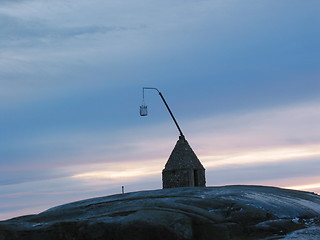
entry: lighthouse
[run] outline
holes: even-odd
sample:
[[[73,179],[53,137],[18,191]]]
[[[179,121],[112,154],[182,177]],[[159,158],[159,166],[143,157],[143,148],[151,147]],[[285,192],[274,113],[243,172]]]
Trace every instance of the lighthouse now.
[[[148,88],[144,87],[143,90],[143,101],[140,107],[140,116],[147,116],[148,112],[147,107],[144,102],[144,91],[149,89],[156,90],[159,94],[164,103],[176,126],[180,134],[179,139],[176,144],[170,155],[165,167],[162,172],[162,177],[163,189],[167,188],[188,187],[206,187],[205,169],[196,155],[189,144],[184,135],[165,99],[161,92],[156,88]]]

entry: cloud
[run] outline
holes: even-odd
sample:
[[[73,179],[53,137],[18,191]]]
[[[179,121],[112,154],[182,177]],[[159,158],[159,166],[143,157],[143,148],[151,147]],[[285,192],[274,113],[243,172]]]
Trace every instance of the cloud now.
[[[80,26],[63,26],[51,25],[48,23],[35,20],[24,20],[4,15],[0,15],[1,27],[0,35],[3,40],[1,43],[0,48],[16,47],[19,49],[25,48],[29,48],[50,47],[50,44],[55,44],[58,42],[67,41],[70,39],[82,38],[86,38],[86,40],[92,39],[95,35],[99,34],[103,35],[112,32],[122,31],[129,30],[124,27],[118,26],[106,26],[102,25]]]
[[[312,21],[313,14],[311,5],[303,4],[303,12],[291,7],[288,11],[287,4],[276,3],[276,9],[272,3],[233,3],[202,1],[149,1],[141,0],[133,2],[94,0],[89,3],[85,1],[57,1],[50,3],[42,1],[18,1],[0,8],[2,27],[0,33],[3,38],[1,42],[5,47],[0,54],[1,77],[6,84],[1,84],[0,92],[1,106],[10,101],[20,103],[31,99],[42,100],[48,96],[60,95],[61,91],[76,92],[86,88],[99,88],[111,85],[141,85],[150,82],[169,91],[180,89],[181,93],[188,86],[203,93],[194,99],[195,103],[203,104],[204,98],[222,103],[220,109],[227,109],[235,106],[235,98],[243,108],[258,97],[261,102],[277,101],[287,98],[300,100],[308,92],[308,97],[316,96],[317,72],[315,49],[318,36],[315,31],[317,21]],[[234,98],[226,100],[222,94],[227,90],[233,93]],[[306,85],[310,86],[308,91],[302,92]],[[272,93],[277,96],[271,99],[267,96]],[[301,89],[301,82],[306,82],[305,86]],[[193,94],[187,89],[185,95]],[[287,15],[281,14],[284,8]],[[296,74],[301,76],[295,81]],[[314,80],[310,80],[311,71]],[[271,11],[273,18],[269,19]],[[302,69],[308,69],[308,74]]]
[[[306,158],[304,157],[289,161],[283,161],[283,160],[268,162],[260,162],[259,160],[246,164],[239,164],[235,162],[231,164],[207,169],[207,174],[208,182],[213,185],[236,184],[261,184],[278,186],[283,187],[303,185],[310,183],[316,183],[320,180],[317,174],[318,169],[319,156]]]
[[[176,130],[170,120],[165,124],[142,126],[132,128],[128,127],[122,130],[99,129],[99,130],[88,129],[81,132],[79,128],[72,131],[50,132],[33,135],[26,134],[26,138],[20,138],[20,143],[10,147],[7,142],[7,153],[2,151],[2,159],[6,159],[2,164],[2,171],[9,174],[2,174],[2,182],[27,181],[31,175],[33,181],[39,181],[51,175],[56,178],[76,176],[80,178],[100,178],[107,175],[110,180],[130,176],[139,178],[138,173],[143,176],[142,172],[153,175],[156,171],[160,172],[175,143]],[[317,102],[258,111],[247,113],[215,116],[201,120],[188,122],[184,125],[189,142],[209,170],[218,167],[237,165],[263,164],[277,162],[290,162],[308,158],[320,157],[319,148],[320,140],[315,130],[320,119]],[[150,162],[150,168],[144,169],[144,162]],[[42,174],[38,176],[31,169],[38,169]],[[152,119],[140,119],[142,125],[144,121],[152,121]],[[13,140],[12,144],[17,144],[17,140]],[[24,168],[25,173],[21,172]],[[48,172],[50,168],[52,172]]]
[[[261,148],[271,146],[275,146],[298,145],[302,146],[305,144],[319,143],[319,137],[315,131],[318,127],[318,121],[320,120],[319,109],[319,101],[314,101],[292,105],[282,106],[250,111],[241,111],[231,114],[222,114],[215,117],[209,117],[193,122],[185,127],[192,129],[191,133],[195,139],[202,143],[204,148],[209,149],[213,144],[219,149],[227,149],[231,146],[238,148],[254,147]],[[206,131],[206,136],[210,136],[211,139],[205,138],[200,134]]]

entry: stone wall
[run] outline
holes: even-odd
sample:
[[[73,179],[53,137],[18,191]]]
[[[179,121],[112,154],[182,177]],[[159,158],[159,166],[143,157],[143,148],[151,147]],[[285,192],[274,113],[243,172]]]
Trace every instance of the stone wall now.
[[[164,169],[162,173],[163,188],[167,188],[186,187],[205,187],[205,170],[201,169],[196,170],[192,169],[186,169],[168,170]]]

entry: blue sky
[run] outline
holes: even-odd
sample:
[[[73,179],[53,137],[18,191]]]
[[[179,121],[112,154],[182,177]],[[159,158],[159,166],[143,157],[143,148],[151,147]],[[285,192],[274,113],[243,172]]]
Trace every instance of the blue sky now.
[[[76,200],[121,192],[122,185],[129,191],[161,188],[161,172],[178,138],[178,133],[156,91],[146,91],[145,101],[149,108],[149,117],[139,117],[139,106],[142,100],[142,87],[157,87],[164,95],[180,124],[189,142],[206,168],[208,186],[232,184],[261,184],[320,192],[320,130],[320,41],[319,16],[320,2],[316,0],[250,0],[238,1],[234,0],[122,1],[117,0],[67,1],[18,0],[0,2],[0,197],[0,219],[39,212],[56,205]]]

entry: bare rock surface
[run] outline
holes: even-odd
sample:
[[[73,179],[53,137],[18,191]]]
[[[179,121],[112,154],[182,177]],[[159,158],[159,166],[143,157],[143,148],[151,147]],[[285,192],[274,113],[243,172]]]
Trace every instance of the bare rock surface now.
[[[206,187],[178,188],[135,192],[90,199],[76,202],[52,208],[39,214],[24,216],[0,222],[0,240],[90,240],[150,240],[189,240],[193,239],[200,240],[214,239],[223,240],[233,239],[237,240],[244,239],[320,239],[320,196],[309,192],[297,191],[265,186],[226,186],[222,187]]]

